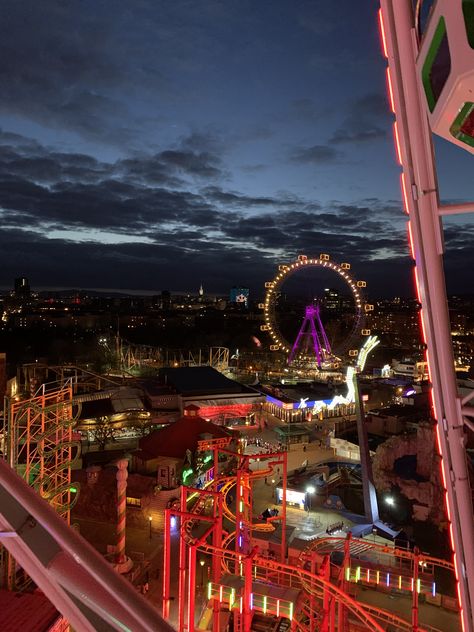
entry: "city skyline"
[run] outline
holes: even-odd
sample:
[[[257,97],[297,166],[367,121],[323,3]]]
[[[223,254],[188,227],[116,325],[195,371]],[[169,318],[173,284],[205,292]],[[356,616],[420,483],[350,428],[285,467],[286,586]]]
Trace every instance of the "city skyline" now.
[[[41,3],[0,1],[6,19],[2,22],[2,102],[0,106],[0,202],[2,263],[0,285],[6,287],[20,274],[29,277],[32,287],[123,288],[138,292],[191,291],[203,282],[208,293],[224,293],[233,285],[249,286],[254,296],[262,293],[265,281],[273,279],[278,264],[293,260],[299,253],[314,257],[323,252],[352,264],[355,277],[367,280],[370,296],[412,295],[413,289],[394,149],[377,22],[378,2],[340,2],[337,13],[326,3],[315,1],[261,3],[208,0],[203,5],[183,0],[173,3],[144,0],[122,8],[111,2],[67,4],[52,0]],[[446,221],[448,292],[467,291],[472,264],[472,221],[462,217]],[[436,140],[441,198],[450,201],[473,199],[469,154]]]

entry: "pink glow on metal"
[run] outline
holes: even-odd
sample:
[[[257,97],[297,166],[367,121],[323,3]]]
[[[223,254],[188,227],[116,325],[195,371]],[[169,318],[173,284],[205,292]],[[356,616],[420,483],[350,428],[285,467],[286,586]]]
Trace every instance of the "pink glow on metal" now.
[[[389,100],[390,106],[392,113],[396,113],[394,102],[394,97],[392,83],[390,69],[388,66],[386,70],[387,84],[388,92],[389,96]]]
[[[403,171],[400,175],[400,184],[402,193],[403,205],[404,210],[407,215],[409,215],[409,209],[407,191],[404,172]]]
[[[401,149],[397,123],[396,120],[393,124],[394,141],[395,143],[397,159],[399,165],[401,166],[402,162]]]
[[[383,18],[382,9],[380,8],[378,12],[379,25],[380,33],[382,44],[382,48],[385,58],[388,58],[387,44],[386,39],[384,23]]]

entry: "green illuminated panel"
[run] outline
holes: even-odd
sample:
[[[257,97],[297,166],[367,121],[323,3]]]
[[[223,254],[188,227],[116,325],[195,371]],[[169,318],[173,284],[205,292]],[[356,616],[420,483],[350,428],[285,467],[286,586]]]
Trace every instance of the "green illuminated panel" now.
[[[445,21],[443,17],[441,17],[435,32],[427,55],[422,70],[422,80],[429,108],[432,113],[435,108],[437,103],[451,70],[451,59]]]
[[[463,0],[462,7],[466,29],[466,32],[469,44],[474,49],[474,0]]]

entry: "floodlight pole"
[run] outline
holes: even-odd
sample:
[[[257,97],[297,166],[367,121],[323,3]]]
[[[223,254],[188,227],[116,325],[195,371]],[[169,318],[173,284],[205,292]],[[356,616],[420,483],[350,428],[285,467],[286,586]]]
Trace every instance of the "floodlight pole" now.
[[[431,133],[418,81],[415,63],[419,48],[415,30],[412,0],[381,0],[381,24],[388,61],[388,86],[393,110],[397,117],[395,132],[400,163],[403,169],[401,180],[405,209],[409,216],[409,232],[411,236],[419,301],[422,306],[422,320],[433,389],[433,413],[437,421],[438,446],[440,451],[443,483],[446,490],[447,509],[461,610],[463,632],[473,632],[474,576],[474,520],[465,445],[465,424],[456,382],[443,262],[443,242],[441,217],[448,209],[440,207]]]

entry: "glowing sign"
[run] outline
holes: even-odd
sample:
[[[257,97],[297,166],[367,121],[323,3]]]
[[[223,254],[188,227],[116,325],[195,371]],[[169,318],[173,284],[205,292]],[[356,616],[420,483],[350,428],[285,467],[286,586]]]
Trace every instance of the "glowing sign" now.
[[[304,506],[305,502],[305,496],[306,496],[305,492],[301,492],[294,490],[287,489],[286,496],[286,502],[288,503],[299,504]],[[278,501],[282,503],[283,497],[283,491],[280,487],[276,489]]]
[[[299,409],[303,409],[307,408],[307,402],[309,398],[308,397],[306,398],[301,398],[300,401],[299,405],[296,407]]]

